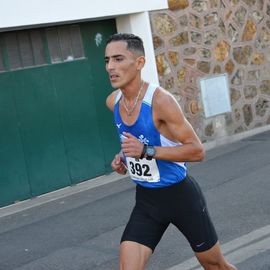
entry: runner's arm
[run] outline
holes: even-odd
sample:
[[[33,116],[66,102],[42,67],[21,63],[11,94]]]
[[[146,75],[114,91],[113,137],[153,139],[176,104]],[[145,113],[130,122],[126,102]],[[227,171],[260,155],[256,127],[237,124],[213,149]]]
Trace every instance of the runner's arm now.
[[[159,88],[157,90],[153,100],[153,114],[156,119],[158,123],[160,123],[159,127],[167,133],[165,134],[169,134],[170,139],[174,141],[180,142],[182,145],[171,147],[164,147],[156,146],[156,153],[155,158],[157,159],[174,161],[179,162],[201,161],[204,157],[204,151],[203,146],[191,125],[187,120],[182,112],[181,108],[176,100],[171,94],[164,90]]]
[[[122,151],[122,149],[118,154],[117,153],[111,163],[111,166],[113,170],[120,174],[126,174],[127,170],[126,163],[125,165],[125,160]],[[117,89],[116,91],[113,92],[107,97],[106,102],[107,107],[112,111],[114,110],[114,105],[116,97],[118,93]]]

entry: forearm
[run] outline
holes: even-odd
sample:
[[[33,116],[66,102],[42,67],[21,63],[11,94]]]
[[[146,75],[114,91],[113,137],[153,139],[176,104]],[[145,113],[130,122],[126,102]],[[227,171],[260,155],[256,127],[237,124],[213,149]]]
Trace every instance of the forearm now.
[[[156,151],[156,153],[154,157],[155,159],[166,160],[174,162],[192,162],[199,161],[203,160],[204,156],[204,149],[201,143],[187,143],[182,145],[171,147],[167,147],[157,146],[155,147]]]

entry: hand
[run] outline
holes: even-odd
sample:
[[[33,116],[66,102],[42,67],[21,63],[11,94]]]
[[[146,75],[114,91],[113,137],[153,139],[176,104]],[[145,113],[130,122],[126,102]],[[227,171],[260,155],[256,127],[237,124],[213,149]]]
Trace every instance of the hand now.
[[[118,173],[121,174],[125,175],[127,171],[127,168],[124,162],[125,162],[122,154],[117,154],[113,160],[111,164],[112,169]]]
[[[134,158],[139,159],[143,151],[144,145],[144,144],[139,141],[136,137],[129,133],[125,132],[123,132],[123,135],[127,138],[123,138],[122,141],[122,150],[125,155],[125,156]]]

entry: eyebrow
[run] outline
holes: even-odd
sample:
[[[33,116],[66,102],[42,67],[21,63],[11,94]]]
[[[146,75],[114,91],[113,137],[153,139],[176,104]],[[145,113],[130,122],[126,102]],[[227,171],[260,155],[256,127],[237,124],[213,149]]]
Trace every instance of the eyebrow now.
[[[124,56],[120,54],[118,55],[114,55],[110,57],[109,56],[105,56],[104,58],[105,60],[111,58],[123,57]]]

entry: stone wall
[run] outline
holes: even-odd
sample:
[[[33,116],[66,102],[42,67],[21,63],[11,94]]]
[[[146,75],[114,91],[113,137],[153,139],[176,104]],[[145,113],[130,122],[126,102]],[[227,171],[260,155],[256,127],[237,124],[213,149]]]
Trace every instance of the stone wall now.
[[[169,9],[151,12],[150,17],[158,72],[160,84],[174,95],[180,104],[186,116],[202,140],[209,141],[222,136],[231,135],[265,125],[270,124],[270,0],[169,0]],[[201,99],[198,78],[227,72],[229,78],[232,112],[205,119]]]

